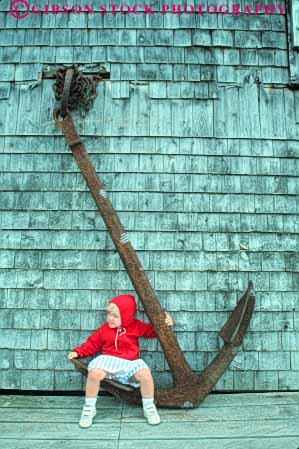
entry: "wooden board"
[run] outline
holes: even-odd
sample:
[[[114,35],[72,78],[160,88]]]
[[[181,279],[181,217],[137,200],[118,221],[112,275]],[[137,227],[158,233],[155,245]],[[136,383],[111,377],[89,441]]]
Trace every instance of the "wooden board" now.
[[[126,441],[120,440],[119,443],[118,449],[131,449],[135,448],[150,449],[156,449],[158,446],[164,449],[178,449],[179,446],[183,449],[198,449],[202,447],[205,449],[240,449],[238,448],[247,449],[280,449],[284,448],[293,449],[297,449],[298,445],[298,439],[295,437],[286,437],[281,439],[269,438],[263,438],[259,439],[251,438],[240,439],[228,438],[209,440],[189,440],[184,443],[178,443],[177,439],[173,439],[161,442],[154,440],[143,441],[145,440],[134,441],[133,445],[131,441]],[[19,448],[8,448],[6,449],[17,449]],[[28,448],[24,446],[24,449]]]
[[[288,436],[299,437],[299,419],[283,419],[279,420],[266,420],[262,421],[256,420],[238,422],[240,421],[210,422],[197,422],[197,421],[169,423],[165,422],[161,425],[154,428],[150,427],[146,422],[131,422],[121,426],[120,439],[129,439],[133,441],[138,440],[141,434],[144,440],[155,438],[155,439],[166,440],[175,435],[177,440],[184,440],[193,439],[204,440],[212,438],[244,438],[253,437],[257,438],[264,437],[283,437]]]
[[[16,408],[20,409],[24,408],[55,409],[59,409],[61,408],[66,409],[70,408],[75,409],[81,409],[84,402],[84,396],[44,396],[12,395],[4,395],[0,397],[0,408]],[[101,408],[112,408],[116,409],[122,407],[122,402],[112,397],[98,397],[98,406],[100,405]]]
[[[73,439],[67,440],[63,439],[53,440],[43,439],[45,440],[37,439],[21,440],[11,439],[5,439],[5,449],[38,449],[42,448],[53,449],[112,449],[118,449],[118,440],[112,441],[100,439],[99,441],[96,437],[95,440],[86,439],[79,439],[77,440]]]
[[[83,429],[79,427],[78,423],[71,424],[69,423],[43,423],[41,426],[40,423],[32,423],[28,422],[15,424],[14,422],[8,423],[1,423],[1,432],[0,447],[1,445],[1,439],[11,438],[19,440],[34,439],[58,440],[63,439],[69,440],[70,439],[78,440],[82,439],[87,440],[114,440],[118,439],[120,423],[96,423],[96,417],[93,425],[87,429]]]
[[[161,409],[159,413],[163,422],[189,422],[193,421],[200,422],[210,422],[245,421],[269,420],[284,419],[288,420],[294,418],[299,419],[299,404],[289,405],[264,405],[263,407],[259,406],[233,406],[231,407],[223,406],[207,408],[198,407],[197,409],[187,410],[175,410]],[[135,407],[125,406],[122,415],[122,422],[142,422],[144,421],[141,408]]]
[[[76,408],[72,409],[41,409],[37,408],[31,409],[26,409],[8,408],[3,414],[1,418],[1,422],[20,423],[28,422],[35,423],[73,423],[77,424],[80,418],[81,410],[81,406],[80,409]],[[119,422],[121,415],[121,408],[103,408],[99,404],[94,422],[103,423],[114,423]]]
[[[78,424],[84,397],[80,396],[57,396],[1,395],[0,400],[0,446],[9,449],[33,449],[43,447],[50,449],[125,449],[152,449],[156,448],[175,449],[179,446],[190,449],[238,449],[297,449],[299,438],[299,392],[279,392],[273,393],[210,394],[199,408],[189,410],[173,409],[160,409],[161,421],[160,426],[149,426],[144,417],[141,407],[127,404],[110,397],[99,397],[97,403],[97,415],[92,426],[88,429],[81,429]]]

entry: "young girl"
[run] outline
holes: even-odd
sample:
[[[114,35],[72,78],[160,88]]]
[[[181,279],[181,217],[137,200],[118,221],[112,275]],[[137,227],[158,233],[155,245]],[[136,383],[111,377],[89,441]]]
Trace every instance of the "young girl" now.
[[[102,352],[88,364],[85,401],[79,423],[80,427],[90,427],[93,419],[96,414],[96,403],[101,381],[106,377],[136,387],[140,386],[144,415],[150,425],[160,424],[160,418],[154,403],[154,383],[149,367],[139,356],[139,350],[138,337],[157,338],[152,325],[143,322],[134,318],[136,310],[136,303],[133,295],[125,294],[116,297],[111,300],[106,308],[107,314],[107,322],[90,335],[85,343],[73,349],[68,355],[68,359],[91,356],[98,352]],[[166,312],[165,323],[170,326],[174,325],[170,315]]]

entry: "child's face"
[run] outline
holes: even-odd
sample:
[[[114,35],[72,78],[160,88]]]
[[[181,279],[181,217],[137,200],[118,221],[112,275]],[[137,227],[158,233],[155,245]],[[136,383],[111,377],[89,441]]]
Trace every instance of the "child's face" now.
[[[110,328],[115,328],[120,326],[121,324],[121,319],[120,317],[116,315],[111,313],[112,312],[107,312],[107,321]]]

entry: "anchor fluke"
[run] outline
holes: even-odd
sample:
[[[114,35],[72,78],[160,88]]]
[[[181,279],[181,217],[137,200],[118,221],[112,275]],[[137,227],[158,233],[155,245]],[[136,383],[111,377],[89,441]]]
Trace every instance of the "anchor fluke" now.
[[[239,301],[236,307],[219,333],[225,343],[231,343],[235,346],[240,346],[240,345],[249,325],[250,320],[253,312],[255,301],[255,297],[251,291],[253,288],[253,283],[251,280],[245,293]]]

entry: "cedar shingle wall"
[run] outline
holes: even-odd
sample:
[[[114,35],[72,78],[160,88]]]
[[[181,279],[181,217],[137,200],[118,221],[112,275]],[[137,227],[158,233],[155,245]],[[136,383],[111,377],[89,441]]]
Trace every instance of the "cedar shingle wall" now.
[[[86,338],[104,319],[103,310],[108,298],[133,289],[68,148],[52,120],[53,107],[52,80],[39,81],[40,72],[59,64],[80,63],[87,68],[104,66],[110,73],[110,80],[100,83],[94,109],[83,119],[75,114],[77,124],[86,146],[162,304],[176,318],[175,332],[190,364],[197,371],[203,370],[219,349],[218,332],[250,279],[254,282],[257,300],[255,314],[241,351],[215,388],[227,390],[296,389],[299,384],[299,222],[298,218],[299,112],[297,91],[289,89],[288,37],[285,16],[177,15],[115,15],[69,16],[36,15],[17,21],[7,13],[8,1],[1,3],[0,24],[3,29],[0,34],[0,168],[1,172],[0,297],[0,387],[10,389],[72,390],[82,388],[82,378],[66,360],[67,351]],[[162,385],[171,378],[158,342],[144,340],[141,344],[143,357],[152,367],[157,382]],[[144,318],[141,308],[137,316]]]

